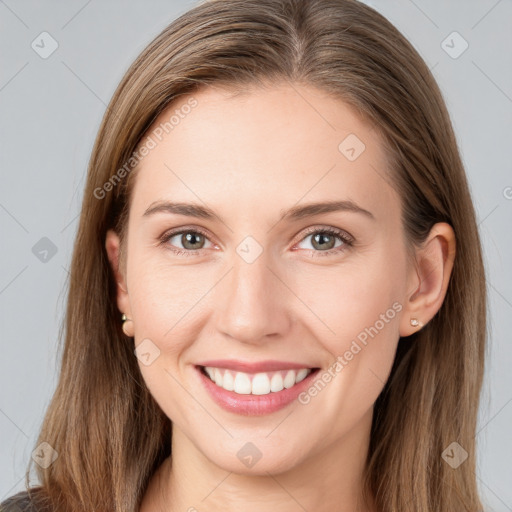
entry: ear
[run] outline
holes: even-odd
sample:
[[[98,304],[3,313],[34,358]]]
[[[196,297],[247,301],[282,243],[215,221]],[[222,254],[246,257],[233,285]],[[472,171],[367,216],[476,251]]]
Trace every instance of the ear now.
[[[400,336],[404,337],[413,334],[434,317],[442,305],[445,297],[454,263],[456,248],[455,235],[452,227],[447,223],[442,222],[434,225],[425,241],[420,248],[416,249],[415,262],[409,273],[407,284],[408,297],[405,301],[404,308],[400,324]],[[411,318],[417,318],[419,326],[411,325]]]
[[[117,291],[116,295],[118,308],[120,312],[126,314],[127,318],[132,318],[128,292],[126,281],[126,278],[119,266],[120,246],[120,240],[118,235],[112,230],[108,230],[106,236],[105,246],[109,261],[113,271],[117,285]]]

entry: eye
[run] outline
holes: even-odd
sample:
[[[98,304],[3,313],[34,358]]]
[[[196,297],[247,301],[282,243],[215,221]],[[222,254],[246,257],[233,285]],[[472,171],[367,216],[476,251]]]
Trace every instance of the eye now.
[[[336,228],[328,227],[313,227],[306,232],[306,236],[301,239],[301,242],[312,236],[312,255],[313,257],[330,255],[341,252],[353,245],[354,241],[353,237],[347,233]],[[178,255],[191,256],[204,249],[205,240],[209,242],[208,235],[205,231],[196,228],[192,229],[180,228],[180,229],[164,233],[159,239],[161,245],[168,245],[170,250]],[[182,244],[183,249],[176,248],[176,244]],[[170,243],[173,238],[176,238],[176,242]],[[336,239],[341,242],[336,246]]]
[[[208,240],[206,232],[196,229],[184,229],[182,228],[178,231],[173,231],[165,233],[160,238],[160,244],[164,245],[169,243],[170,246],[175,246],[175,243],[170,243],[173,238],[177,238],[177,243],[182,243],[184,250],[176,249],[172,247],[169,249],[178,255],[184,255],[189,256],[202,250],[205,240]]]
[[[301,242],[312,236],[311,243],[314,249],[319,249],[317,250],[313,250],[312,255],[313,257],[331,255],[336,253],[340,253],[353,245],[354,241],[353,237],[341,230],[329,227],[320,228],[316,227],[308,229],[306,237],[303,238]],[[336,246],[336,239],[342,241]]]

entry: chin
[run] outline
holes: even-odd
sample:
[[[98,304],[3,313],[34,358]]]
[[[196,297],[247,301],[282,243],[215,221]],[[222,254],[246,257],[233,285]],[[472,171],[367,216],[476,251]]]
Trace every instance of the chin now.
[[[301,463],[301,458],[298,457],[297,450],[289,444],[285,446],[281,445],[280,447],[272,446],[267,440],[266,445],[263,440],[260,442],[256,441],[253,443],[249,441],[245,442],[236,441],[229,445],[219,452],[209,453],[203,452],[206,457],[214,464],[223,470],[242,475],[261,476],[268,476],[268,473],[275,475],[289,471]]]

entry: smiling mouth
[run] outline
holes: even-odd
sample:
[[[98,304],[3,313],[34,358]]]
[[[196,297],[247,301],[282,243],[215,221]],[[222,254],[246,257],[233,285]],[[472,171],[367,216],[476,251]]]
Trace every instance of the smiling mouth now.
[[[242,395],[266,395],[280,392],[284,389],[290,389],[310,375],[317,372],[320,368],[305,368],[273,371],[267,372],[250,373],[214,367],[201,366],[197,366],[201,373],[212,381],[220,388]]]

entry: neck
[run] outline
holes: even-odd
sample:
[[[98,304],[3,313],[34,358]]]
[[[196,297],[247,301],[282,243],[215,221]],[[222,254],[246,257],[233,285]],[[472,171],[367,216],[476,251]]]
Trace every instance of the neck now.
[[[296,512],[302,510],[320,512],[376,512],[374,502],[364,503],[362,497],[362,481],[368,447],[372,415],[370,410],[362,421],[336,443],[303,459],[300,464],[285,472],[257,474],[239,474],[224,470],[205,457],[182,431],[173,424],[172,454],[159,469],[146,494],[141,512],[199,512],[205,510],[212,512],[239,512],[260,512],[262,508],[278,512]]]

